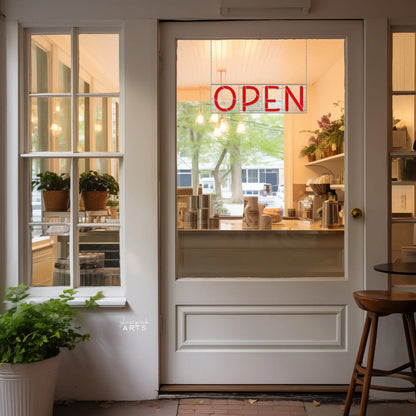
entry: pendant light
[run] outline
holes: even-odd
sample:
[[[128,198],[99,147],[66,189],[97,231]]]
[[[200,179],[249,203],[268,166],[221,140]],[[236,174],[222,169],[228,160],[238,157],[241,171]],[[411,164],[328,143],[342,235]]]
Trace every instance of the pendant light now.
[[[196,118],[195,123],[198,125],[203,125],[205,120],[204,121],[204,116],[202,111],[202,107],[200,104],[199,108],[199,112]]]
[[[218,138],[222,136],[222,133],[220,129],[220,123],[221,122],[217,121],[216,126],[214,130],[213,135]]]
[[[244,122],[243,117],[244,116],[240,115],[240,119],[238,124],[237,127],[236,132],[239,134],[245,134],[246,132],[246,127]]]
[[[219,128],[222,134],[227,133],[229,130],[229,126],[227,121],[224,115],[223,115],[220,122]]]
[[[199,111],[197,116],[195,122],[197,125],[203,125],[205,121],[202,109],[202,105],[200,103],[199,107]],[[201,103],[201,87],[199,90],[200,100]]]

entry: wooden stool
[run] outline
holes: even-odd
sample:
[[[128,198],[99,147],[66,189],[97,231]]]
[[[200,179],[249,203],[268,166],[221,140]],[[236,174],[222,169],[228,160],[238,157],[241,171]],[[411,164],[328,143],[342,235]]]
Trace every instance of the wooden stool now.
[[[357,383],[363,386],[361,399],[360,416],[366,416],[369,388],[380,390],[398,392],[416,392],[416,369],[415,365],[416,349],[416,334],[414,314],[416,311],[416,294],[408,292],[378,291],[365,290],[352,293],[356,302],[361,309],[367,311],[367,315],[358,352],[346,400],[344,412],[344,416],[349,416],[353,396]],[[373,365],[376,342],[378,320],[379,316],[386,316],[393,313],[400,313],[402,317],[406,342],[409,358],[409,362],[389,371],[383,370],[373,369]],[[393,377],[400,378],[410,381],[414,387],[391,387],[376,385],[371,385],[371,376]],[[363,367],[362,362],[370,329],[371,331],[368,353],[367,366]],[[402,371],[410,367],[410,371]]]

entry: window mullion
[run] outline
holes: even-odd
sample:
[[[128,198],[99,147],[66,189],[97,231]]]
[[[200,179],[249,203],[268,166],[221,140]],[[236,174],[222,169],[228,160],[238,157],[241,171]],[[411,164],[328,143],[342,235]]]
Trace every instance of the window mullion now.
[[[71,187],[70,210],[70,253],[69,259],[70,265],[71,287],[79,287],[80,280],[79,265],[79,258],[78,230],[77,226],[79,211],[78,186],[78,159],[74,157],[71,161]]]
[[[78,158],[71,158],[71,178],[70,219],[71,223],[70,238],[70,267],[71,283],[73,287],[79,287],[80,284],[78,232],[77,226],[79,214],[78,185]],[[78,49],[78,37],[77,28],[72,28],[71,44],[71,65],[72,69],[71,86],[71,153],[77,152],[78,142],[78,104],[76,94],[79,83],[78,82],[79,71],[78,70],[78,60],[79,56]]]

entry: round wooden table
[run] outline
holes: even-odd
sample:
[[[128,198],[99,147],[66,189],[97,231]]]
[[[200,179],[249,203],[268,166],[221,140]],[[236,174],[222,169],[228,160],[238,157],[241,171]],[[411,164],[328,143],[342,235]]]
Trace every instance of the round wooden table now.
[[[411,275],[416,275],[416,263],[386,263],[384,264],[379,264],[374,266],[374,270],[384,273],[394,274]]]

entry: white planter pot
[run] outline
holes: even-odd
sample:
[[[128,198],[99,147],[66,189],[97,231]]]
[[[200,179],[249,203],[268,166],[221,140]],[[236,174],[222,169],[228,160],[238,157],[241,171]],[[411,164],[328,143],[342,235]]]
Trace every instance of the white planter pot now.
[[[54,395],[59,362],[59,355],[48,359],[28,364],[6,364],[0,365],[0,415],[5,416],[52,416],[53,411]]]

